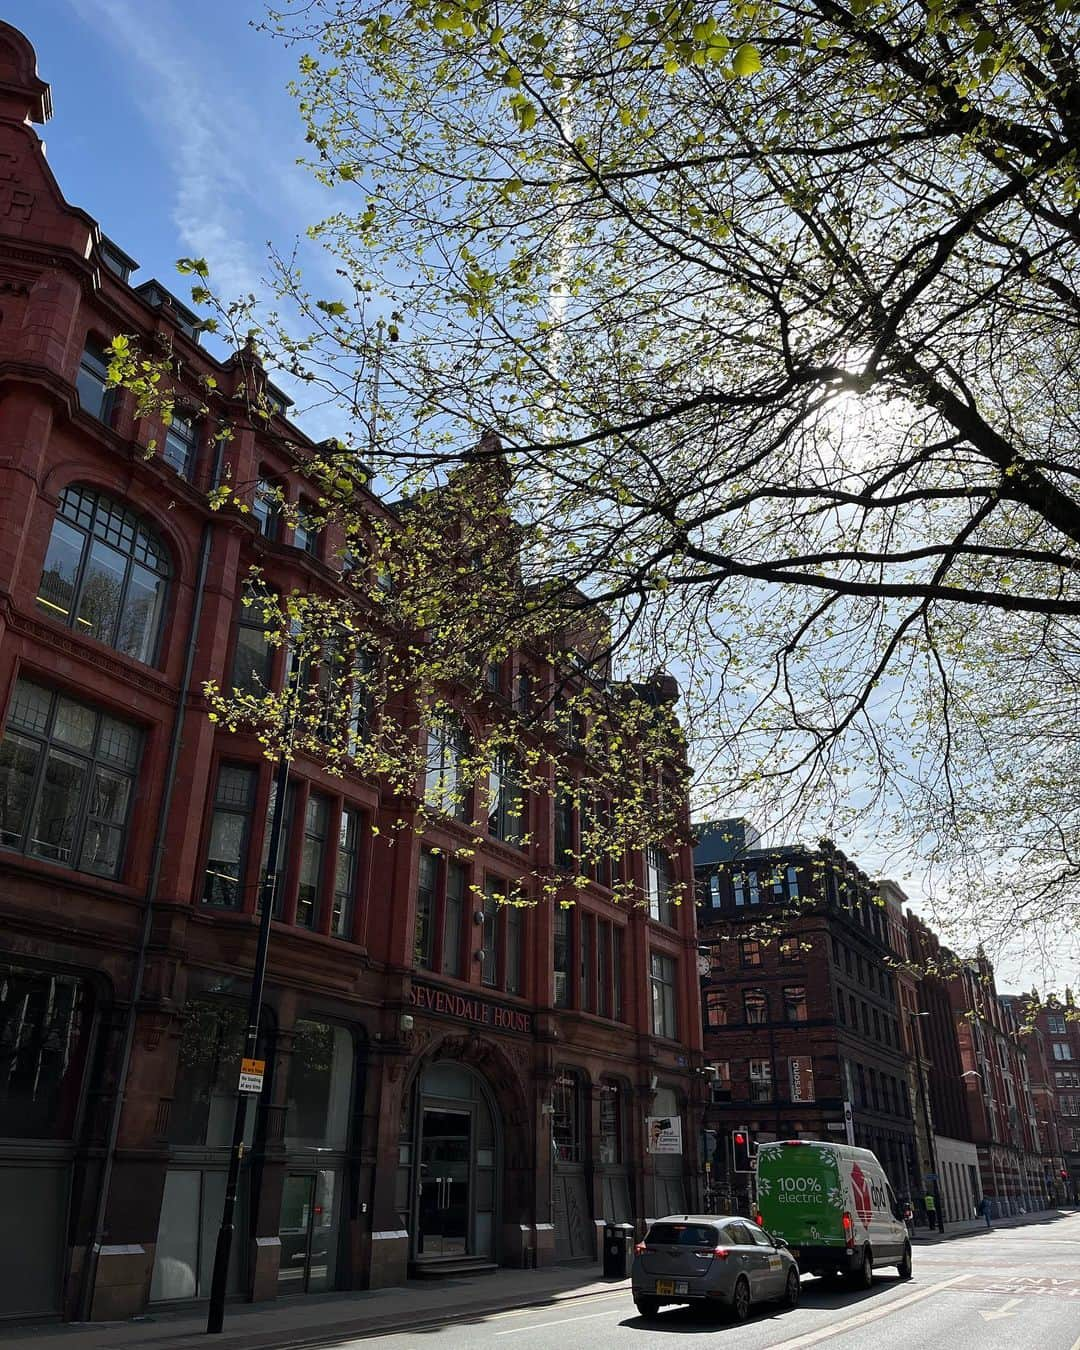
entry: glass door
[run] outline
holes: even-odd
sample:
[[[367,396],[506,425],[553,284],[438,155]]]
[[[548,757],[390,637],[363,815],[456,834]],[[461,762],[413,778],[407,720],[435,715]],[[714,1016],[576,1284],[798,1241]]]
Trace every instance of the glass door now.
[[[443,1259],[467,1254],[469,1247],[470,1193],[470,1174],[472,1147],[472,1111],[425,1106],[423,1110],[418,1191],[417,1256],[424,1259]]]
[[[281,1245],[277,1292],[282,1295],[317,1292],[333,1288],[336,1267],[335,1172],[326,1168],[315,1172],[286,1174],[283,1188],[279,1234]]]

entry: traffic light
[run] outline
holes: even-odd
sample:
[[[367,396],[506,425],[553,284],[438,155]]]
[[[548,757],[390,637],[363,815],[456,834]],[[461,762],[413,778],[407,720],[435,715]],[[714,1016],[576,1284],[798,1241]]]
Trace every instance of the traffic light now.
[[[733,1171],[747,1173],[751,1172],[751,1144],[749,1131],[744,1127],[732,1130],[731,1135]]]

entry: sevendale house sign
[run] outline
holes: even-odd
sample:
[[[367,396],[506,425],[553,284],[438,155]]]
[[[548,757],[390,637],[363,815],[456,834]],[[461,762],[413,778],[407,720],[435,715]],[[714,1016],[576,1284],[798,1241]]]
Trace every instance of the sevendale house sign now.
[[[410,994],[410,1006],[418,1012],[434,1014],[493,1030],[531,1034],[533,1027],[533,1015],[529,1012],[468,994],[464,994],[414,982]]]

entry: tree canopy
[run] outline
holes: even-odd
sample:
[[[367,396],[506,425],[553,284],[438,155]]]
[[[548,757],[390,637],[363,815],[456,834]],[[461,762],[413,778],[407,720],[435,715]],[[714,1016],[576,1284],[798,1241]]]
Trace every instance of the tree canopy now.
[[[1076,738],[1080,539],[1078,424],[1080,6],[1063,0],[796,0],[641,8],[607,0],[500,4],[485,0],[296,0],[272,11],[267,26],[298,46],[296,92],[316,175],[337,191],[338,210],[308,232],[332,257],[340,293],[312,293],[293,255],[275,254],[274,282],[283,308],[258,334],[268,359],[352,420],[343,445],[413,492],[443,481],[466,459],[498,458],[508,475],[505,501],[522,539],[521,586],[538,608],[601,608],[613,625],[612,657],[630,675],[664,666],[680,675],[702,809],[754,808],[766,823],[795,822],[810,800],[831,804],[834,822],[884,814],[922,860],[940,859],[999,928],[1042,919],[1077,930]]]

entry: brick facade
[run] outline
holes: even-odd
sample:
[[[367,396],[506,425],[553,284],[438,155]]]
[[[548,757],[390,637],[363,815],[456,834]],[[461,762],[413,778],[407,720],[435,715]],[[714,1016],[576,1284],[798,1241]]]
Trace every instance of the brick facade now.
[[[238,1035],[255,944],[257,882],[273,772],[253,734],[231,734],[207,720],[202,681],[227,681],[236,659],[241,590],[252,562],[282,589],[339,587],[341,542],[328,526],[317,557],[289,533],[271,541],[250,513],[209,511],[205,492],[224,469],[240,487],[272,475],[295,502],[306,488],[279,445],[308,442],[281,409],[270,437],[242,418],[244,381],[263,378],[248,359],[215,360],[194,338],[186,309],[158,285],[132,286],[129,259],[60,194],[32,125],[49,115],[48,94],[25,38],[0,23],[0,705],[6,760],[0,937],[0,1104],[18,1137],[0,1144],[0,1190],[26,1218],[0,1234],[0,1263],[8,1274],[0,1316],[129,1316],[155,1303],[205,1297],[235,1089]],[[291,837],[272,937],[264,1022],[267,1071],[243,1172],[234,1297],[397,1284],[414,1261],[442,1254],[521,1266],[595,1254],[594,1224],[604,1217],[635,1221],[695,1202],[701,1050],[693,905],[680,906],[662,923],[641,907],[618,906],[600,882],[570,893],[569,987],[557,1001],[553,983],[554,912],[547,905],[477,918],[473,900],[449,910],[442,859],[474,834],[449,821],[419,837],[411,830],[418,804],[352,772],[334,778],[303,756],[292,765]],[[209,375],[217,384],[182,473],[168,462],[166,428],[138,415],[127,393],[96,399],[92,347],[120,332],[168,339],[194,389]],[[551,795],[535,794],[527,850],[487,838],[466,866],[465,888],[556,870]],[[126,1035],[133,1037],[94,1283],[85,1279]],[[646,1115],[680,1115],[685,1154],[655,1158],[645,1147]],[[438,1130],[465,1150],[463,1168],[434,1191],[425,1152]],[[418,958],[420,868],[432,869],[439,939]],[[653,956],[672,974],[675,1027],[656,1035]],[[25,805],[63,791],[79,817],[69,830]],[[64,591],[63,546],[79,554],[86,619]],[[541,685],[557,675],[536,653],[512,655],[503,674],[508,685],[524,665]],[[519,974],[505,954],[491,973],[476,954],[487,943],[520,944]],[[131,653],[155,603],[160,639],[151,651]],[[236,425],[218,466],[211,431],[222,421]],[[234,858],[237,872],[207,880],[210,854]],[[168,572],[151,601],[147,548]],[[121,608],[113,636],[94,636],[109,605]],[[675,855],[673,881],[690,882],[690,850]],[[625,871],[643,889],[645,858],[626,856]],[[463,706],[462,720],[476,726],[483,710]],[[281,682],[280,651],[267,678]]]

